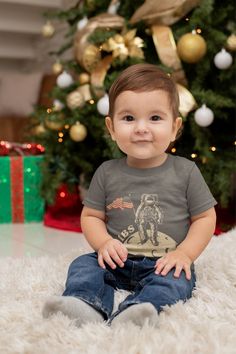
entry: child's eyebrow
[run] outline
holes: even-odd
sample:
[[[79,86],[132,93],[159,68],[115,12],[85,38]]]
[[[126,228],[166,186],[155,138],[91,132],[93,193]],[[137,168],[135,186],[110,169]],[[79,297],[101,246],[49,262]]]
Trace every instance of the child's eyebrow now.
[[[129,114],[133,111],[129,109],[123,109],[117,112],[118,115],[123,114]]]
[[[159,114],[167,116],[167,113],[162,110],[159,110],[158,108],[149,112],[150,116],[152,114]]]

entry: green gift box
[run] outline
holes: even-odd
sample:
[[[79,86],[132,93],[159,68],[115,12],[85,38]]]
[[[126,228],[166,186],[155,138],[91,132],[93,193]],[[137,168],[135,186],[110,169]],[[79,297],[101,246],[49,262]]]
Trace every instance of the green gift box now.
[[[40,166],[43,156],[4,156],[0,158],[0,223],[19,223],[38,222],[43,220],[44,210],[44,200],[40,197],[41,170]]]

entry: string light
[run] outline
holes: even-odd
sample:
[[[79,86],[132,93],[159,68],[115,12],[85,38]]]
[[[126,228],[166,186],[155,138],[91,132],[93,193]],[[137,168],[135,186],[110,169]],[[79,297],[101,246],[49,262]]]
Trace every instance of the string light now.
[[[172,153],[175,153],[176,152],[176,148],[174,146],[171,150]]]
[[[52,111],[52,109],[51,108],[47,108],[47,112],[49,115]]]
[[[192,152],[191,156],[193,159],[197,157],[197,154],[193,153]]]
[[[188,23],[189,19],[187,16],[185,19]]]
[[[45,149],[41,144],[37,144],[36,146],[39,151],[44,152],[45,150]]]
[[[69,129],[70,126],[67,124],[63,127],[66,129]]]
[[[199,35],[202,31],[200,28],[197,28],[196,31]]]
[[[63,140],[64,139],[60,138],[58,140],[59,143],[63,142]]]
[[[92,98],[89,102],[91,105],[94,104],[94,100]]]
[[[64,135],[62,132],[59,132],[58,135],[61,139]]]
[[[210,150],[214,152],[216,151],[216,147],[214,146],[213,146],[209,148],[211,149]]]

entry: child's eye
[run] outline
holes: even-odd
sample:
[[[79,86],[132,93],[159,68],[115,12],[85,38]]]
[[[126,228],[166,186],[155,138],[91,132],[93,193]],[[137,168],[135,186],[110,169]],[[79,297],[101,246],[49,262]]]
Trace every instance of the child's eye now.
[[[157,115],[153,115],[152,117],[151,115],[151,120],[153,121],[157,121],[161,120],[161,117]]]
[[[130,122],[134,120],[134,117],[130,115],[126,115],[126,117],[125,115],[123,119],[128,122]]]

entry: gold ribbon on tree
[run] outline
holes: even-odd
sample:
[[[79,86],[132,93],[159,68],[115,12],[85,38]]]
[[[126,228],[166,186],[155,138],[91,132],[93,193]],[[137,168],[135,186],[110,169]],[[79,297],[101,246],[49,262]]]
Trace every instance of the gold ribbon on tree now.
[[[93,91],[98,98],[103,97],[105,93],[104,86],[104,82],[107,72],[109,69],[113,60],[113,59],[112,55],[108,55],[110,56],[107,56],[98,63],[98,64],[91,74],[91,83]]]
[[[149,25],[166,25],[168,26],[174,24],[182,18],[200,3],[200,0],[164,0],[166,1],[160,0],[146,0],[143,5],[138,8],[130,19],[130,23],[134,24],[140,21],[145,21]]]

